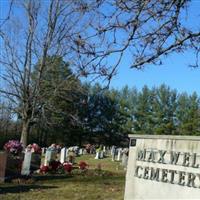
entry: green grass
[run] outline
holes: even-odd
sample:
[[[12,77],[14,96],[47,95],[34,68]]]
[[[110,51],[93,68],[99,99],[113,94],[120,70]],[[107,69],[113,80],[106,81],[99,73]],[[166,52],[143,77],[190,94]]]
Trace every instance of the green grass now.
[[[111,158],[107,158],[100,160],[95,160],[93,155],[87,155],[76,158],[77,163],[81,160],[86,161],[89,165],[89,171],[82,173],[78,169],[74,170],[71,175],[38,175],[33,178],[26,181],[22,181],[14,183],[10,183],[0,184],[0,200],[61,200],[86,200],[84,199],[93,200],[122,200],[124,195],[125,173],[121,166],[119,162],[112,162]]]

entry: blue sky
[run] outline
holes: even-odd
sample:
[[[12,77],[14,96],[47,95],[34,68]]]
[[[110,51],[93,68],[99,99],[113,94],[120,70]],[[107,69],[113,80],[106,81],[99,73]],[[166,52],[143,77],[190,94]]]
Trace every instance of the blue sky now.
[[[191,59],[193,56],[189,53],[185,53],[184,55],[182,54],[171,55],[171,56],[164,60],[164,64],[161,66],[148,66],[142,70],[130,69],[127,66],[126,61],[123,62],[120,67],[117,75],[113,79],[111,83],[111,87],[120,88],[126,85],[130,87],[135,87],[140,90],[144,85],[150,86],[148,87],[158,86],[164,83],[164,84],[169,85],[172,89],[176,89],[180,92],[187,92],[190,94],[193,92],[197,92],[200,96],[200,68],[195,68],[188,67],[189,62],[191,65]],[[129,59],[131,58],[126,58]]]
[[[116,88],[121,88],[126,85],[130,87],[135,87],[140,90],[144,85],[151,87],[155,86],[159,86],[163,83],[180,92],[187,92],[190,94],[193,92],[197,92],[200,96],[200,68],[194,69],[187,66],[192,63],[194,57],[191,52],[187,52],[184,54],[174,54],[164,60],[162,66],[148,66],[143,69],[144,70],[129,69],[130,57],[127,55],[123,60],[118,71],[118,73],[113,79],[110,86]],[[188,18],[189,20],[188,25],[194,28],[195,27],[199,26],[200,21],[196,20],[200,18],[200,0],[191,0],[191,6],[188,10]],[[5,12],[2,12],[6,6],[7,0],[0,0],[0,10],[1,18],[4,18]]]
[[[111,87],[120,88],[126,85],[130,87],[135,87],[140,90],[144,85],[151,87],[155,86],[159,86],[164,83],[169,86],[173,89],[177,89],[178,92],[186,92],[190,94],[196,91],[200,96],[200,68],[195,69],[188,67],[189,64],[193,64],[194,59],[194,55],[189,51],[185,52],[187,53],[181,54],[174,54],[163,60],[163,66],[156,66],[150,65],[143,69],[144,70],[130,69],[128,68],[128,64],[131,58],[127,56],[122,62],[117,75],[113,79],[111,83]],[[188,10],[188,25],[192,27],[199,27],[200,21],[200,14],[200,0],[192,0],[191,6]]]

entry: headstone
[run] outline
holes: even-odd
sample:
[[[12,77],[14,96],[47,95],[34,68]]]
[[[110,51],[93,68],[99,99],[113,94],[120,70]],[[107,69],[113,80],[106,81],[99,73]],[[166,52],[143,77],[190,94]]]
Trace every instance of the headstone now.
[[[31,152],[25,152],[25,154],[22,166],[21,174],[24,175],[30,175],[30,173],[34,171],[39,169],[40,168],[41,160],[41,156],[42,155]]]
[[[99,154],[100,159],[103,159],[104,157],[104,152],[102,151],[100,151],[100,156]]]
[[[18,177],[21,175],[22,164],[24,159],[24,155],[23,153],[18,155],[13,155],[9,153],[7,155],[7,163],[6,172],[6,176],[9,180],[9,178]]]
[[[127,200],[144,199],[144,200],[151,199],[199,199],[200,195],[200,137],[196,136],[174,136],[164,135],[160,136],[156,135],[129,135],[130,139],[129,156],[126,177],[125,195],[123,199]]]
[[[40,168],[42,157],[41,159],[41,154],[32,153],[31,164],[30,170],[33,172],[39,169]]]
[[[117,161],[120,161],[122,157],[122,149],[120,147],[118,150]]]
[[[55,151],[49,150],[47,149],[45,156],[44,166],[49,166],[49,164],[52,160],[56,160],[56,157],[57,155]]]
[[[113,146],[112,145],[111,152],[112,161],[115,161],[116,154],[117,152],[116,153],[116,148],[117,147]]]
[[[67,161],[67,156],[68,152],[67,147],[66,149],[65,147],[61,149],[60,160],[61,163],[65,163],[63,162]]]
[[[21,174],[24,175],[29,175],[30,173],[31,162],[32,156],[32,152],[25,152],[24,161],[23,161]]]
[[[79,155],[83,155],[83,149],[81,147],[79,150]]]
[[[0,183],[5,181],[6,172],[7,160],[7,153],[5,152],[0,152]]]
[[[97,152],[96,153],[95,159],[99,159],[100,157],[100,152],[99,151]]]
[[[121,165],[123,166],[125,170],[127,169],[128,157],[128,149],[123,149],[122,154],[122,161]]]
[[[42,150],[42,154],[45,154],[47,149],[48,148],[43,147]]]
[[[86,155],[87,154],[87,150],[85,148],[83,151],[83,155]]]

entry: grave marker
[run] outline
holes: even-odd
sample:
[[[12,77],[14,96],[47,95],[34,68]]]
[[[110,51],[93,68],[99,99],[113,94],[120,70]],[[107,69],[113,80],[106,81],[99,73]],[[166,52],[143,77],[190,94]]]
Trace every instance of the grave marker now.
[[[24,175],[29,175],[30,173],[31,162],[32,156],[32,152],[26,152],[24,157],[24,161],[23,161],[21,174]]]
[[[164,135],[160,136],[156,135],[130,135],[130,143],[128,164],[126,178],[125,195],[124,200],[145,199],[199,199],[200,195],[200,137],[194,136],[170,136]]]
[[[60,160],[61,163],[64,163],[67,159],[68,153],[68,149],[64,147],[64,148],[61,149]]]
[[[6,172],[7,160],[7,153],[5,152],[0,152],[0,183],[5,181]]]

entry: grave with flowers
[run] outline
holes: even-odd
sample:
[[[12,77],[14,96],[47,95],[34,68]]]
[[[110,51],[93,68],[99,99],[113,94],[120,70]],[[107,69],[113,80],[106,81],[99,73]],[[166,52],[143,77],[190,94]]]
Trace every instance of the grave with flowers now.
[[[1,162],[0,169],[0,181],[3,182],[7,179],[9,179],[13,177],[17,177],[20,176],[23,159],[24,156],[22,152],[23,148],[22,144],[18,141],[14,140],[9,140],[4,146],[4,151],[0,153],[0,164]]]
[[[39,169],[41,164],[41,153],[42,151],[38,144],[34,143],[33,144],[29,144],[26,148],[25,150],[25,154],[23,162],[21,174],[24,175],[31,175],[29,174]]]

